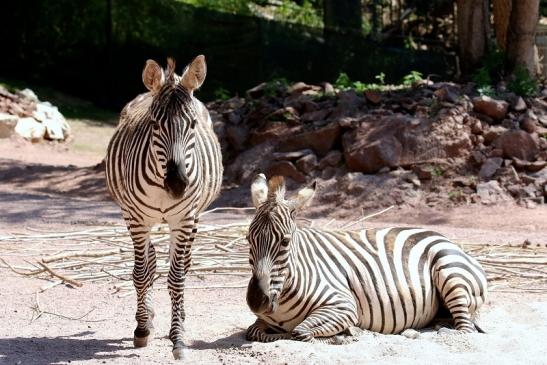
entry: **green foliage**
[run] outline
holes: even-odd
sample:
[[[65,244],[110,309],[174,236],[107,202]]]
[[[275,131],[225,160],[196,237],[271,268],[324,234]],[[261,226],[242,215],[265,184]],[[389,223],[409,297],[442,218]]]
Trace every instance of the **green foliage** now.
[[[403,79],[402,84],[408,87],[412,86],[413,85],[417,82],[423,80],[423,75],[421,72],[413,70],[408,74],[403,77]]]
[[[221,101],[227,100],[231,98],[231,96],[230,92],[226,89],[222,87],[218,87],[214,92],[214,98],[217,100],[223,100]]]
[[[444,170],[440,167],[434,167],[432,170],[433,175],[436,177],[442,177],[444,174]]]
[[[250,15],[252,14],[249,5],[252,2],[245,0],[177,0],[177,1],[198,7],[202,7],[222,12],[234,14]]]
[[[340,90],[346,90],[353,89],[358,92],[362,92],[366,90],[383,90],[385,87],[385,75],[382,71],[379,75],[375,75],[375,79],[379,80],[380,84],[374,83],[367,84],[360,81],[351,81],[348,75],[344,72],[340,72],[339,76],[334,83],[334,87]]]
[[[484,66],[479,69],[472,75],[472,79],[475,84],[480,88],[489,87],[491,88],[492,80],[489,70],[485,67]]]
[[[264,93],[265,95],[273,97],[274,96],[278,96],[279,93],[284,91],[288,88],[289,84],[288,80],[285,78],[275,78],[266,83],[266,85],[264,89]]]
[[[477,90],[481,96],[485,96],[494,97],[496,96],[496,93],[494,89],[491,85],[484,85],[482,86],[477,88]]]
[[[380,83],[381,85],[385,85],[385,75],[386,77],[385,73],[381,72],[380,74],[375,76],[375,80],[376,78]]]
[[[312,27],[323,27],[322,13],[314,5],[312,1],[308,0],[303,0],[300,5],[290,0],[283,0],[280,6],[276,7],[274,14],[274,19],[282,21],[301,24]]]
[[[527,69],[521,66],[517,66],[514,73],[513,78],[508,82],[507,87],[508,89],[516,94],[521,96],[528,97],[535,96],[538,91],[538,82],[534,78],[530,77]]]

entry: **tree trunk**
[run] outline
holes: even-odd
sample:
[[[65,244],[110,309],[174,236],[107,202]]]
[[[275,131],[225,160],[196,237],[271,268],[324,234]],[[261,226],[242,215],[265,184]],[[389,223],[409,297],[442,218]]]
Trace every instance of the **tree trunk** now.
[[[493,6],[494,26],[497,44],[500,49],[504,51],[506,50],[507,40],[507,33],[509,24],[509,20],[512,8],[512,4],[513,0],[493,0]]]
[[[513,72],[517,66],[522,66],[526,68],[531,76],[535,75],[535,56],[534,46],[535,34],[539,16],[539,0],[513,0],[512,10],[509,21],[509,26],[507,36],[507,61],[508,71]]]
[[[465,74],[469,73],[477,67],[481,59],[485,55],[488,45],[488,33],[489,23],[488,0],[457,0],[457,20],[461,71]]]
[[[323,3],[324,11],[324,15],[323,17],[325,30],[330,31],[357,32],[361,33],[362,21],[362,17],[361,0],[348,0],[344,1],[330,0],[324,0]]]

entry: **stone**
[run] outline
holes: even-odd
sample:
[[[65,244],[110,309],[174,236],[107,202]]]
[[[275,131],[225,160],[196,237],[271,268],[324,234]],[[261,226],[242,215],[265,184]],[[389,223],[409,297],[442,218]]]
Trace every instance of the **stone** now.
[[[32,117],[43,124],[46,129],[45,138],[52,140],[61,140],[66,139],[70,133],[70,127],[63,115],[59,112],[58,108],[47,102],[41,102],[36,105],[36,110],[33,112]]]
[[[471,118],[470,116],[469,120],[469,124],[471,129],[471,133],[480,135],[484,133],[483,129],[482,124],[480,120],[476,118]]]
[[[287,137],[292,134],[298,133],[302,128],[298,126],[294,127],[290,127],[287,123],[283,122],[269,122],[264,126],[253,131],[250,137],[249,141],[252,146],[257,145],[266,142],[275,142]],[[296,148],[292,150],[303,149],[301,148]]]
[[[511,130],[506,132],[497,138],[494,143],[496,147],[502,149],[505,157],[510,158],[515,157],[524,160],[532,160],[539,151],[538,145],[535,139],[530,134],[520,130]]]
[[[267,83],[263,82],[256,86],[248,90],[247,90],[246,94],[251,98],[255,99],[259,98],[263,95],[264,95],[265,90],[267,87]]]
[[[496,120],[502,120],[506,116],[508,109],[508,103],[504,101],[494,99],[490,97],[486,96],[481,96],[473,98],[474,110],[479,113],[483,114]]]
[[[276,160],[286,160],[295,161],[307,155],[312,154],[313,154],[313,151],[309,149],[305,149],[303,150],[288,152],[274,152],[272,157]]]
[[[537,125],[535,120],[527,116],[523,117],[520,122],[520,127],[524,130],[529,133],[534,133],[538,130]]]
[[[513,161],[513,165],[519,170],[526,170],[532,172],[536,172],[542,170],[546,165],[547,167],[547,161],[542,161],[540,160],[532,162],[526,161],[515,157],[511,160]]]
[[[339,165],[342,161],[343,157],[342,153],[340,151],[334,150],[335,151],[330,151],[319,163],[319,168],[322,169],[328,166],[335,167]]]
[[[338,123],[331,123],[325,126],[315,129],[305,131],[301,133],[288,135],[285,139],[281,140],[279,144],[278,151],[285,152],[306,149],[311,149],[320,157],[325,156],[332,148],[340,136],[341,129]]]
[[[486,144],[490,144],[491,143],[507,131],[507,128],[500,126],[491,126],[484,134],[484,140]]]
[[[487,180],[495,174],[496,172],[501,166],[503,162],[503,159],[499,157],[494,157],[492,158],[488,158],[483,164],[479,172],[479,177],[484,180]]]
[[[423,118],[418,124],[413,122],[415,118],[398,114],[391,116],[386,116],[379,118],[372,118],[361,123],[360,127],[347,132],[343,135],[342,142],[345,162],[350,171],[358,171],[368,173],[374,173],[385,167],[392,168],[402,166],[409,166],[422,161],[433,160],[438,158],[463,157],[468,155],[472,146],[468,133],[455,121],[449,118],[441,122]]]
[[[458,100],[458,95],[448,87],[446,86],[445,86],[438,89],[434,92],[434,94],[439,100],[443,102],[456,103]]]
[[[297,160],[295,164],[297,168],[297,169],[306,174],[310,174],[311,172],[317,168],[318,162],[316,155],[312,153],[307,155],[306,155]]]
[[[305,123],[308,123],[318,121],[326,120],[328,117],[331,111],[328,109],[321,109],[313,111],[312,111],[305,113],[300,116],[300,120]]]
[[[45,125],[37,121],[33,118],[29,117],[19,119],[15,128],[15,132],[24,138],[29,140],[36,141],[41,139],[45,136],[46,130]]]
[[[226,166],[225,171],[226,180],[238,184],[247,184],[259,173],[264,173],[271,159],[273,153],[274,147],[273,143],[269,142],[266,142],[250,148],[238,154],[237,156],[230,165]]]
[[[39,100],[37,96],[34,92],[34,91],[28,88],[24,88],[26,89],[16,91],[16,94],[29,101],[35,103],[39,103]]]
[[[479,196],[482,203],[488,205],[511,200],[510,196],[506,194],[499,184],[495,179],[490,181],[477,184],[477,192]]]
[[[247,129],[241,126],[228,125],[225,129],[225,133],[227,141],[236,151],[241,151],[245,148],[245,144],[249,136],[249,133]]]
[[[306,179],[305,175],[298,171],[294,164],[288,161],[274,161],[269,167],[267,172],[267,176],[274,176],[278,175],[293,179],[296,182],[301,183],[305,183]]]
[[[365,96],[368,101],[374,104],[380,104],[381,100],[382,100],[382,96],[380,92],[373,90],[365,90],[364,93]]]
[[[432,168],[430,167],[426,167],[422,165],[412,165],[412,170],[420,180],[430,180],[432,177]]]
[[[526,103],[522,97],[518,96],[516,97],[515,97],[510,100],[512,109],[518,112],[521,112],[527,109],[527,107]]]
[[[335,93],[335,92],[334,88],[332,84],[328,82],[325,82],[323,85],[323,91],[325,94],[326,95],[334,95]]]
[[[0,138],[9,138],[15,133],[15,129],[18,122],[19,117],[9,114],[0,112]]]

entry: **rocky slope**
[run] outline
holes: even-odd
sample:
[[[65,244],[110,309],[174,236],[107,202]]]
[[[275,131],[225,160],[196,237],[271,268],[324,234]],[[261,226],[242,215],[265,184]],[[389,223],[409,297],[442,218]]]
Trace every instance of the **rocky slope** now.
[[[410,88],[394,87],[384,91],[373,91],[337,90],[327,83],[320,86],[298,83],[288,86],[278,83],[262,84],[248,91],[245,98],[238,97],[208,104],[216,130],[221,140],[225,163],[225,184],[228,189],[247,191],[250,181],[257,172],[264,172],[268,175],[285,175],[291,188],[315,180],[319,182],[318,211],[328,211],[334,205],[350,214],[361,213],[355,209],[368,209],[395,204],[420,205],[480,203],[491,204],[514,200],[529,207],[544,203],[547,194],[547,90],[543,87],[538,98],[524,98],[502,91],[497,99],[476,95],[472,84],[434,83],[423,81]],[[248,202],[232,194],[233,198],[225,203],[245,206]]]

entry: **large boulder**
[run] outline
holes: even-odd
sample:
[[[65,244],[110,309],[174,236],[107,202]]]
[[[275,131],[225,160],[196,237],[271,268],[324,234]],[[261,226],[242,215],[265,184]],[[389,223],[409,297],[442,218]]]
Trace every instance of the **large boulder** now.
[[[282,152],[306,149],[311,149],[320,157],[325,156],[333,147],[335,143],[339,138],[341,129],[338,123],[330,123],[328,125],[314,129],[307,130],[301,133],[295,134],[290,133],[287,138],[280,141],[278,150]]]
[[[398,114],[381,118],[375,120],[367,119],[357,128],[344,134],[342,141],[345,161],[350,171],[358,171],[368,173],[374,173],[385,167],[409,166],[419,162],[433,160],[438,158],[463,157],[468,154],[472,145],[467,131],[452,118],[443,119],[437,122],[427,119],[412,118]]]
[[[70,133],[70,127],[63,115],[59,112],[58,108],[47,102],[41,102],[36,105],[36,109],[33,113],[33,118],[39,121],[44,125],[46,130],[45,137],[51,140],[62,140],[67,138]]]
[[[509,105],[506,101],[497,100],[487,96],[474,97],[472,101],[474,106],[474,110],[479,113],[483,114],[496,120],[502,120],[507,114]]]
[[[267,171],[267,176],[274,176],[278,175],[290,178],[299,183],[305,183],[306,179],[305,175],[298,171],[294,164],[289,161],[274,161],[269,167]]]
[[[19,118],[16,116],[9,114],[0,112],[0,138],[7,138],[11,137],[15,132],[15,129]]]
[[[497,138],[494,144],[503,151],[503,155],[508,158],[516,158],[529,161],[534,159],[539,150],[537,141],[527,132],[520,130],[511,130],[506,132]]]
[[[43,124],[30,117],[26,117],[24,118],[20,118],[17,123],[15,130],[18,134],[24,138],[29,140],[36,141],[41,139],[45,136],[46,132],[46,126]]]

